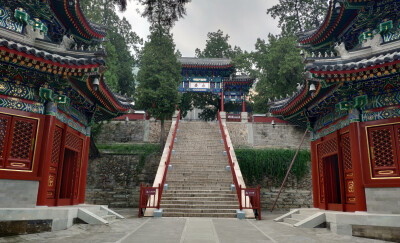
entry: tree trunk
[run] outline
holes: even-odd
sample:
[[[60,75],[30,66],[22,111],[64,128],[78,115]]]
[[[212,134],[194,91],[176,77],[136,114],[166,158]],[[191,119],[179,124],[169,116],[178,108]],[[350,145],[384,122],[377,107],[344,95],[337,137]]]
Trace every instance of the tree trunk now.
[[[90,139],[90,143],[89,158],[91,158],[91,159],[100,157],[100,153],[94,141],[94,139],[91,133]]]
[[[161,125],[160,140],[160,145],[161,153],[164,149],[165,143],[165,128],[164,123],[165,125],[164,119],[161,119]]]

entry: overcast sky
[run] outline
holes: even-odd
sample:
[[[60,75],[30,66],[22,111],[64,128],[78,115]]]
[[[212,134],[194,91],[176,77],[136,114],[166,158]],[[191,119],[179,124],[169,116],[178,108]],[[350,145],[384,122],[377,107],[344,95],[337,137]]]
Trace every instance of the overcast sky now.
[[[219,29],[230,36],[229,44],[233,46],[237,45],[243,50],[252,51],[257,38],[267,39],[268,33],[279,34],[278,21],[273,19],[266,13],[267,9],[276,4],[280,0],[191,0],[193,1],[186,5],[187,11],[187,15],[176,23],[172,30],[176,46],[181,52],[183,56],[194,56],[196,48],[204,49],[208,32],[215,32]],[[133,30],[141,37],[146,39],[149,33],[149,25],[146,19],[141,18],[136,10],[138,7],[134,1],[130,1],[127,10],[121,15],[126,17],[133,27]]]

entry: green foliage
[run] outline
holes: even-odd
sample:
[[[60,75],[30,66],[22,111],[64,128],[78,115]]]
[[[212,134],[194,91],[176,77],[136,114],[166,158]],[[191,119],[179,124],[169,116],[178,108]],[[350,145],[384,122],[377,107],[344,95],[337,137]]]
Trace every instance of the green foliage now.
[[[110,0],[106,1],[100,0],[81,0],[80,3],[82,8],[85,12],[86,17],[93,22],[106,26],[107,32],[107,38],[109,41],[105,43],[105,48],[107,53],[106,64],[108,69],[105,74],[106,82],[114,92],[120,92],[129,95],[133,95],[135,90],[135,78],[133,68],[137,65],[138,57],[136,57],[131,53],[138,53],[140,44],[142,44],[142,39],[137,36],[129,22],[124,18],[120,19],[117,14],[116,5],[123,9],[126,2],[118,0]]]
[[[206,41],[206,46],[204,50],[202,51],[198,48],[196,48],[195,53],[196,53],[196,57],[201,58],[227,58],[232,57],[234,52],[233,51],[231,46],[228,42],[228,41],[230,37],[229,35],[224,35],[223,31],[219,30],[216,32],[209,32],[207,35],[208,39]]]
[[[265,177],[270,178],[276,183],[281,183],[285,176],[296,151],[295,150],[277,149],[235,149],[236,156],[243,176],[249,183],[253,184],[260,183]],[[298,180],[308,173],[311,156],[310,151],[306,150],[300,150],[295,162],[291,170],[291,174],[296,176]]]
[[[288,36],[278,37],[271,35],[269,35],[267,44],[264,40],[258,39],[256,45],[256,51],[252,53],[252,56],[254,64],[258,70],[257,78],[259,79],[256,88],[258,95],[254,99],[254,106],[255,112],[262,113],[266,113],[268,110],[267,104],[269,99],[284,97],[288,94],[291,95],[296,89],[297,83],[303,83],[302,73],[305,68],[298,50],[295,46],[297,40],[295,36]]]
[[[267,10],[267,14],[270,14],[274,18],[279,18],[279,23],[278,27],[280,27],[282,31],[282,35],[293,35],[293,33],[302,32],[314,28],[318,27],[322,22],[325,16],[325,13],[328,7],[328,0],[279,0],[279,3],[275,5]]]
[[[147,18],[150,23],[154,26],[160,26],[165,29],[169,31],[177,20],[183,17],[186,13],[185,4],[189,3],[192,0],[138,0],[144,8],[143,13],[142,11],[142,16]]]
[[[175,47],[173,41],[172,36],[162,30],[152,31],[148,42],[146,42],[142,52],[141,67],[138,76],[139,85],[137,91],[138,104],[149,112],[150,116],[154,117],[163,121],[164,120],[172,116],[173,113],[179,100],[178,89],[179,82],[181,78],[181,66],[175,55]]]

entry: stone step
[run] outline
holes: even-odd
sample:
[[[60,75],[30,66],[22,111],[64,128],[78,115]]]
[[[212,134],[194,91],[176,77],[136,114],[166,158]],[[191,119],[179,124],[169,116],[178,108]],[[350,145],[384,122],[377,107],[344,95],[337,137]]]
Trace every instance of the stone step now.
[[[165,211],[163,212],[171,212],[188,213],[236,213],[236,209],[218,209],[200,208],[168,208],[163,210]]]
[[[162,199],[161,202],[161,204],[174,204],[181,205],[179,204],[192,205],[200,205],[198,204],[205,205],[216,205],[214,206],[221,205],[234,205],[238,206],[239,205],[237,200],[229,200],[211,201],[206,199],[202,200],[197,200],[199,201],[194,200],[190,200],[190,201],[181,199],[177,200],[169,200],[171,199],[166,200]]]
[[[216,182],[212,183],[204,182],[183,181],[175,182],[167,180],[166,183],[168,184],[168,188],[187,187],[187,188],[200,187],[206,189],[218,187],[223,188],[223,190],[229,189],[231,184],[234,184],[231,182]]]
[[[225,190],[207,190],[202,190],[198,189],[196,190],[190,190],[176,189],[172,189],[168,188],[168,190],[163,192],[163,194],[167,192],[170,193],[232,193],[232,191],[230,190],[225,189]]]
[[[226,184],[227,185],[197,185],[199,184],[191,185],[184,184],[180,185],[178,185],[174,184],[176,185],[168,185],[168,190],[206,190],[223,191],[229,189],[230,185]]]
[[[190,153],[186,154],[179,154],[179,150],[178,152],[175,152],[175,154],[171,156],[171,159],[175,159],[180,160],[178,159],[184,158],[185,160],[190,159],[193,161],[195,160],[202,159],[209,159],[214,160],[223,158],[227,158],[226,155],[223,154],[223,150],[222,150],[217,154],[203,154],[205,153],[199,154],[194,154]]]
[[[217,182],[221,182],[230,183],[234,179],[226,177],[228,178],[211,178],[213,179],[205,178],[196,178],[196,181],[190,178],[167,178],[167,182],[171,184],[182,183],[192,182],[197,183],[206,183],[211,184]]]
[[[177,201],[188,201],[197,202],[197,203],[204,200],[207,201],[227,201],[237,199],[234,197],[227,197],[223,196],[213,197],[178,197],[174,196],[164,197],[164,195],[163,194],[162,201],[171,203],[175,203]]]
[[[185,172],[192,172],[199,171],[197,172],[206,171],[219,171],[223,172],[220,170],[225,169],[226,171],[226,165],[227,167],[228,163],[224,164],[213,164],[209,165],[193,164],[183,164],[170,163],[171,166],[172,164],[172,169],[168,171],[170,172],[174,171]]]
[[[300,221],[307,218],[313,214],[308,215],[306,214],[292,214],[291,217],[292,218]]]
[[[197,173],[193,172],[193,173],[182,175],[184,173],[168,173],[167,176],[167,180],[169,179],[173,179],[188,178],[192,180],[195,180],[196,178],[207,179],[224,178],[229,179],[227,178],[232,178],[232,176],[229,172],[229,175],[228,172],[222,172],[219,174],[215,174]]]
[[[292,225],[300,221],[301,220],[299,220],[292,218],[285,218],[284,221],[285,223],[292,224]]]
[[[222,174],[222,172],[220,175],[216,175],[198,174],[193,174],[184,176],[184,177],[178,174],[168,174],[167,176],[167,180],[170,179],[178,180],[183,178],[186,179],[190,180],[205,179],[205,180],[208,179],[212,180],[217,179],[228,179],[226,180],[232,179],[232,175],[227,173]]]
[[[206,138],[194,140],[190,138],[186,138],[177,136],[176,139],[177,137],[176,143],[175,141],[174,146],[184,145],[187,146],[191,145],[192,147],[201,146],[224,146],[223,142],[221,145],[221,140],[219,140],[223,138],[221,136],[215,137],[211,137],[207,136],[207,140]]]
[[[195,165],[200,166],[208,166],[215,165],[228,164],[229,162],[227,157],[223,157],[219,158],[217,157],[203,158],[205,159],[197,158],[192,158],[189,156],[182,158],[172,158],[170,162],[172,164],[191,165],[191,166]]]
[[[196,158],[195,159],[188,156],[189,157],[181,158],[175,158],[171,159],[170,163],[173,164],[196,166],[203,166],[203,167],[215,165],[218,166],[225,164],[229,164],[228,158],[224,157],[218,158],[206,158],[202,159]]]
[[[201,198],[208,197],[218,197],[235,198],[236,196],[236,194],[234,194],[228,191],[229,192],[211,193],[207,193],[191,192],[183,193],[175,192],[177,193],[169,192],[164,192],[162,195],[164,200],[165,199],[179,197],[197,197]]]
[[[236,212],[234,213],[195,213],[177,212],[170,212],[166,211],[162,213],[164,217],[199,217],[226,218],[236,218]]]
[[[168,175],[171,174],[179,174],[183,176],[190,175],[195,173],[208,174],[220,174],[229,173],[229,171],[227,171],[225,167],[223,167],[218,170],[214,169],[215,170],[210,170],[207,168],[202,169],[204,170],[184,170],[181,168],[173,168],[173,169],[168,171]]]
[[[116,221],[116,215],[104,215],[106,216],[103,216],[101,217],[110,223]]]
[[[161,202],[160,207],[164,209],[169,208],[183,208],[187,209],[191,208],[195,208],[210,209],[210,208],[215,209],[239,209],[239,207],[238,203],[234,204],[217,204],[219,205],[213,204],[171,204],[165,204]]]
[[[219,155],[217,154],[221,152],[221,155],[223,150],[224,152],[224,149],[212,150],[208,150],[207,148],[203,149],[207,151],[201,152],[200,152],[196,149],[192,150],[194,151],[187,150],[183,150],[175,148],[172,148],[175,150],[175,154],[171,156],[174,157],[175,157],[179,155],[197,156],[199,155],[200,156],[206,155],[210,156]]]

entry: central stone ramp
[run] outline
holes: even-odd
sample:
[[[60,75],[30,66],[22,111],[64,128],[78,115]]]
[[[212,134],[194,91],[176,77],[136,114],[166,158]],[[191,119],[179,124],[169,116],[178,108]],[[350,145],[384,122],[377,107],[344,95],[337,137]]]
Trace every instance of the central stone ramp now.
[[[164,211],[162,216],[171,217],[236,217],[236,210],[239,206],[236,193],[230,190],[230,186],[233,182],[231,172],[225,169],[229,165],[228,158],[222,153],[225,150],[224,145],[221,141],[222,136],[219,132],[219,127],[218,123],[212,122],[188,122],[182,121],[179,125],[179,131],[177,134],[177,141],[174,145],[175,154],[172,155],[170,164],[173,168],[168,171],[166,181],[168,185],[168,190],[164,191],[161,200],[161,207]]]

